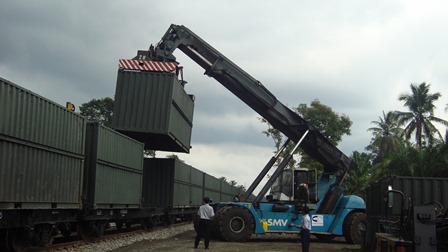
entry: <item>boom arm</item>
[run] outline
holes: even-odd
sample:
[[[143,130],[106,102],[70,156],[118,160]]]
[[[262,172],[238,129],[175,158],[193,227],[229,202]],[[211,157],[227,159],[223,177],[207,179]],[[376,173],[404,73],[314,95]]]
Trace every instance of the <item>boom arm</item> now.
[[[269,122],[275,128],[279,130],[288,138],[297,143],[304,133],[309,130],[308,136],[302,142],[301,147],[306,153],[324,166],[324,171],[330,173],[338,173],[343,177],[353,164],[352,160],[345,155],[315,128],[307,122],[300,116],[284,105],[268,90],[259,82],[187,28],[186,27],[172,24],[159,43],[155,48],[151,48],[148,56],[154,60],[165,61],[175,61],[174,50],[178,48],[203,68],[205,69],[205,74],[214,78]]]

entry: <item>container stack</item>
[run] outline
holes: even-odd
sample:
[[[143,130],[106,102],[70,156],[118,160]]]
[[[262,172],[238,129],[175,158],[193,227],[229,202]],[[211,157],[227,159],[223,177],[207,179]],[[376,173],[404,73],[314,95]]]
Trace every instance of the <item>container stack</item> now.
[[[84,147],[86,122],[85,118],[41,96],[4,79],[0,78],[0,185],[0,209],[31,209],[78,208],[82,189],[83,163],[85,151]]]

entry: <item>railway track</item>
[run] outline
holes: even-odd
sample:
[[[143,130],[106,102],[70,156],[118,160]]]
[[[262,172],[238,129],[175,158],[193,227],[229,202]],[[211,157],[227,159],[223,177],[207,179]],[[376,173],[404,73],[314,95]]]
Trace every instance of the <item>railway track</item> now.
[[[35,252],[64,251],[105,251],[132,244],[132,243],[144,240],[155,240],[168,238],[170,236],[183,232],[183,230],[189,230],[193,229],[192,222],[180,222],[182,223],[177,223],[167,226],[157,226],[149,230],[144,230],[141,226],[137,225],[120,231],[113,227],[107,229],[102,237],[98,238],[93,238],[89,240],[85,240],[79,239],[75,233],[68,237],[60,236],[56,237],[50,245],[43,247],[28,247],[16,248],[16,251],[21,251],[26,252],[31,251]]]

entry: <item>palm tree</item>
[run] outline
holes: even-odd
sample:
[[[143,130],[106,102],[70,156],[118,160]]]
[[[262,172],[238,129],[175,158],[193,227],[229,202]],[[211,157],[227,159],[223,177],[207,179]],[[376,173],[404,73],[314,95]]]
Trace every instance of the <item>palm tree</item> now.
[[[417,147],[422,148],[422,138],[427,138],[431,144],[433,141],[433,134],[436,133],[439,137],[439,139],[443,139],[442,136],[438,130],[431,122],[438,122],[448,127],[448,122],[444,120],[434,116],[434,109],[435,107],[434,102],[438,100],[441,96],[439,92],[432,94],[429,93],[430,84],[424,82],[418,85],[416,84],[410,84],[412,94],[403,94],[399,96],[399,101],[404,101],[404,105],[409,108],[409,112],[404,112],[396,111],[398,118],[399,125],[407,124],[404,130],[404,134],[408,140],[415,131],[415,138],[417,142]]]
[[[377,161],[381,161],[386,154],[396,151],[403,145],[403,141],[401,135],[403,130],[399,127],[397,119],[397,115],[393,112],[390,111],[386,114],[383,110],[383,116],[379,117],[379,121],[371,121],[372,124],[376,125],[376,127],[372,127],[367,130],[372,131],[373,137],[369,146],[368,149],[370,149],[377,154]]]

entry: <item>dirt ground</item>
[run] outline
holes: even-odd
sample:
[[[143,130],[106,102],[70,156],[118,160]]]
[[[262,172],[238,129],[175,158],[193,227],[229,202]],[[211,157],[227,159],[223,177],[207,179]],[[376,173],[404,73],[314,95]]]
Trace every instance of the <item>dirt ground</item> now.
[[[132,245],[113,250],[115,252],[134,252],[167,251],[190,251],[194,252],[201,251],[227,251],[231,252],[244,251],[255,251],[259,252],[278,251],[301,251],[301,245],[297,235],[265,235],[253,236],[249,241],[242,243],[230,242],[226,242],[218,240],[210,240],[210,250],[205,250],[203,240],[201,242],[198,249],[194,249],[195,231],[188,231],[165,240],[147,241],[143,241],[132,244]],[[345,243],[345,240],[341,238],[336,239],[331,242],[319,242],[313,235],[311,238],[310,251],[328,252],[353,251],[360,251],[360,246]]]

